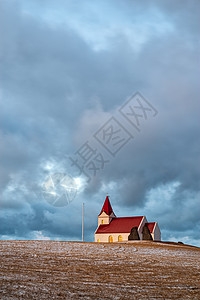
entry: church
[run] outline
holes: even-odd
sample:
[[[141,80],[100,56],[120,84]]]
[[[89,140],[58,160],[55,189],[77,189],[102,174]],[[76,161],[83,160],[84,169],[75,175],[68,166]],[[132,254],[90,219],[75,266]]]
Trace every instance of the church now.
[[[116,217],[115,213],[114,213],[108,196],[107,196],[104,203],[101,211],[98,217],[98,225],[97,229],[95,233],[95,242],[124,242],[134,240],[150,240],[161,241],[161,233],[157,222],[153,222],[149,223],[145,216],[125,217]]]

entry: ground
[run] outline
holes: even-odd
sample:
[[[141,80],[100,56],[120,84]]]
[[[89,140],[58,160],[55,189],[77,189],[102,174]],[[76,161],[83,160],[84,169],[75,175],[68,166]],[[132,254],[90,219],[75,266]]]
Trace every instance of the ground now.
[[[200,274],[199,270],[200,262],[200,248],[178,244],[168,244],[150,241],[137,241],[129,243],[104,244],[98,243],[64,242],[42,241],[0,241],[0,299],[104,299],[200,299]]]

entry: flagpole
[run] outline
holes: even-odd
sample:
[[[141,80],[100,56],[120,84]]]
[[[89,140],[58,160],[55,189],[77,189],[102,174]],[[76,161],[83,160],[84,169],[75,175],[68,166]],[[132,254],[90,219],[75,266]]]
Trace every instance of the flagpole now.
[[[84,233],[84,201],[83,203],[83,207],[82,220],[82,241],[83,243]]]

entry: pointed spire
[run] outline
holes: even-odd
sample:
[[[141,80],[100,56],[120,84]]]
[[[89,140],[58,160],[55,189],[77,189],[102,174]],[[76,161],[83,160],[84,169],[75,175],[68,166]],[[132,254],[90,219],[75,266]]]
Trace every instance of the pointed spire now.
[[[100,216],[102,212],[104,212],[108,215],[111,215],[111,213],[114,213],[111,205],[109,200],[109,196],[107,195],[103,206],[101,211],[100,214]]]

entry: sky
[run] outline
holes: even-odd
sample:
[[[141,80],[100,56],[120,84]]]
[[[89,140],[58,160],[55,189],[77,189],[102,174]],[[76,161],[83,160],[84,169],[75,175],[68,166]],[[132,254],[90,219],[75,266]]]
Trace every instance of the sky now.
[[[58,0],[0,0],[0,194],[0,239],[81,240],[82,206],[84,201],[84,241],[94,241],[94,235],[97,225],[97,218],[108,192],[114,212],[118,216],[130,216],[145,215],[148,221],[158,221],[163,240],[177,241],[200,246],[200,140],[199,85],[200,69],[199,60],[200,2],[196,0],[133,1],[128,0],[86,1]],[[136,117],[132,113],[126,114],[133,104]]]

